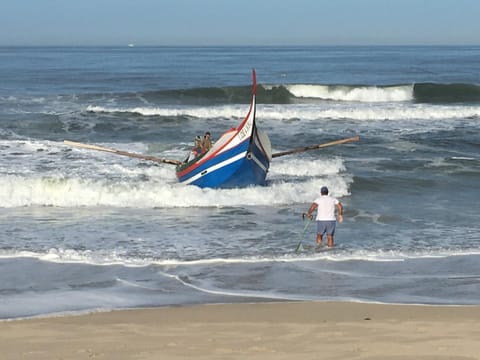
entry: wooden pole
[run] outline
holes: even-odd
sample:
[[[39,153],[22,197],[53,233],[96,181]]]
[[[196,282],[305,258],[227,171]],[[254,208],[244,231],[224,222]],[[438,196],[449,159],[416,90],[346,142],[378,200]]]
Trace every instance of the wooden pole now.
[[[107,152],[119,155],[151,161],[159,163],[164,163],[174,165],[179,165],[183,162],[176,160],[166,159],[134,153],[118,150],[110,148],[102,147],[101,146],[82,143],[66,140],[64,140],[64,144],[71,146],[83,148],[93,150]]]
[[[343,144],[361,140],[358,136],[353,137],[334,141],[326,143],[308,146],[294,149],[282,152],[280,152],[272,154],[272,158],[288,155],[296,153],[299,153],[311,150],[327,147],[335,145]]]

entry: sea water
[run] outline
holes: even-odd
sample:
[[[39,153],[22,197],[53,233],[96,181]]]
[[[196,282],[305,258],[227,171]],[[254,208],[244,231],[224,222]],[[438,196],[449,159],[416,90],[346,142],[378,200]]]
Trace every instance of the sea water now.
[[[0,319],[136,307],[275,300],[331,300],[431,304],[479,304],[480,294],[480,125],[480,47],[78,47],[0,47]],[[266,185],[239,189],[203,189],[177,183],[174,166],[66,146],[65,139],[170,159],[184,160],[196,136],[210,130],[214,139],[239,124],[249,109],[252,67],[258,72],[257,126],[269,134],[274,153],[359,135],[361,141],[273,159]],[[315,224],[309,225],[303,238],[304,223],[301,218],[324,184],[345,206],[344,223],[338,224],[334,250],[314,252]],[[294,252],[301,239],[309,250]]]

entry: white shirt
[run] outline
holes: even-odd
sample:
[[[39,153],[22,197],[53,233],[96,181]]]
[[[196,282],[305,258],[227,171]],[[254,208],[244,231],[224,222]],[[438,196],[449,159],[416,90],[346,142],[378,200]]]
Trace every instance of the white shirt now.
[[[339,202],[339,200],[335,198],[328,195],[322,195],[314,201],[318,206],[317,209],[316,221],[336,221],[335,212],[335,207]]]

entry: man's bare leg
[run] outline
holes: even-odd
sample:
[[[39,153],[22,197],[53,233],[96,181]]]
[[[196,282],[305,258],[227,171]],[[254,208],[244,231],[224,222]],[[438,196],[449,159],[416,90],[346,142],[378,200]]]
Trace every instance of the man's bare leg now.
[[[333,247],[334,245],[334,240],[333,235],[328,235],[327,233],[327,246],[329,247]]]

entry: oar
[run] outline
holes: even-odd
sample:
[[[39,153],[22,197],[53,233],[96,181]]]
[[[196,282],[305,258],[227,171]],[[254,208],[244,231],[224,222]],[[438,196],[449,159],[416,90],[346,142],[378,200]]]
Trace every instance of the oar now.
[[[311,222],[313,217],[309,217],[304,213],[303,215],[302,213],[302,218],[304,221],[306,216],[307,218],[307,222],[304,227],[300,240],[295,250],[296,254],[300,249],[302,249],[302,243],[304,239],[305,235],[306,232]]]
[[[64,140],[64,144],[72,146],[77,147],[93,150],[101,151],[129,157],[142,159],[151,161],[159,163],[164,163],[174,165],[179,165],[183,163],[178,160],[165,159],[152,156],[150,156],[134,153],[119,150],[103,147],[96,145],[82,143],[66,140]]]
[[[294,149],[282,152],[280,152],[272,154],[272,158],[298,153],[307,151],[331,146],[336,145],[343,144],[360,140],[361,139],[357,136],[349,138],[334,141],[326,143],[308,146]]]

